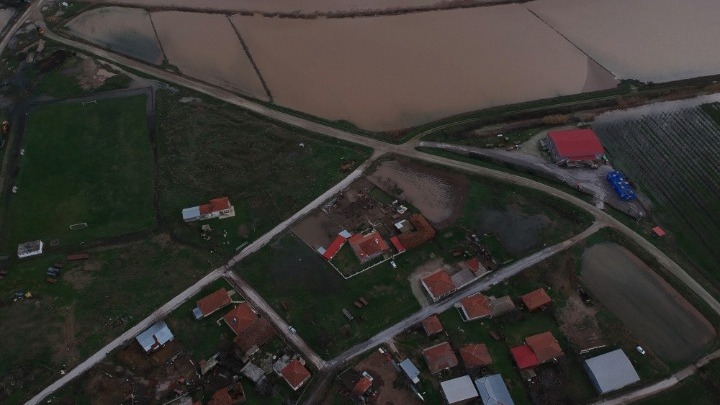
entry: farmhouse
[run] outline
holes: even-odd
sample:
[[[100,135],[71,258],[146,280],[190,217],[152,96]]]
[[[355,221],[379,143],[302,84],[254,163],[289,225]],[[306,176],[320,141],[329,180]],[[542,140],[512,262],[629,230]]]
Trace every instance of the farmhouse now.
[[[422,279],[422,284],[434,302],[452,293],[456,290],[456,286],[450,275],[443,269],[440,269]]]
[[[621,349],[620,349],[598,356],[588,359],[584,363],[584,367],[594,387],[600,395],[623,388],[640,380],[639,376],[628,358]]]
[[[462,319],[467,322],[468,321],[479,319],[490,316],[492,313],[490,306],[490,302],[487,297],[479,293],[468,296],[462,299],[459,303],[455,304],[459,311]]]
[[[469,403],[478,397],[478,394],[474,384],[469,376],[465,375],[465,376],[458,377],[450,380],[441,382],[441,387],[443,395],[448,405],[457,405]]]
[[[361,263],[365,263],[380,256],[385,252],[389,250],[389,246],[378,232],[373,229],[372,231],[366,234],[357,234],[349,238],[348,241],[356,256],[357,256]]]
[[[159,321],[136,337],[136,339],[147,355],[157,350],[165,344],[173,340],[174,336],[164,321]]]
[[[443,331],[443,327],[437,315],[433,315],[422,321],[422,326],[427,336],[432,336]]]
[[[541,364],[546,362],[563,356],[563,352],[558,342],[554,337],[550,331],[542,333],[536,335],[530,336],[525,339],[525,343],[530,347],[536,356],[539,363]]]
[[[44,245],[41,239],[34,241],[26,242],[18,245],[17,252],[18,258],[24,258],[42,254]]]
[[[225,288],[221,288],[196,302],[198,306],[192,310],[195,319],[199,319],[206,317],[230,304],[231,300],[229,293]]]
[[[541,288],[521,296],[521,299],[526,308],[531,312],[542,308],[553,301],[543,288]]]
[[[511,397],[503,379],[500,374],[494,374],[475,379],[475,385],[482,401],[483,405],[515,405]]]
[[[248,303],[241,303],[226,314],[223,318],[225,322],[233,331],[237,335],[239,335],[253,324],[258,318],[258,317]]]
[[[325,259],[329,261],[335,256],[346,242],[352,235],[352,234],[345,230],[344,230],[339,233],[330,245],[326,249],[322,247],[318,248],[318,251],[321,255]]]
[[[554,161],[560,164],[571,162],[588,161],[596,161],[600,160],[604,153],[602,145],[592,129],[581,129],[550,131],[548,133],[546,145]]]
[[[399,366],[405,375],[415,384],[419,383],[419,378],[420,372],[411,360],[408,358],[399,363]]]
[[[458,360],[449,343],[447,342],[443,342],[425,349],[422,352],[431,373],[435,374],[439,372],[456,366],[459,364]]]
[[[539,362],[537,357],[530,347],[526,345],[523,345],[511,348],[511,354],[518,368],[521,370],[537,366]]]
[[[210,200],[208,204],[182,209],[182,216],[184,221],[187,222],[217,218],[223,219],[235,216],[234,208],[227,197],[223,197]]]
[[[467,369],[484,366],[488,365],[492,363],[492,359],[487,347],[485,344],[469,344],[471,345],[466,345],[460,348],[459,352],[464,364]]]
[[[292,361],[279,372],[293,390],[297,390],[311,377],[310,373],[301,362],[297,359]]]

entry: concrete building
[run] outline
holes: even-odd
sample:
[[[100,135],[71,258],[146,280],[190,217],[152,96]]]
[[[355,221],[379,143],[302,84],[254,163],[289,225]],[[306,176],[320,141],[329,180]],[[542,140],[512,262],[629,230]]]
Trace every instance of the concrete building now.
[[[628,358],[621,349],[617,350],[585,360],[584,367],[592,383],[596,390],[600,395],[617,390],[637,382],[640,380],[639,376]]]

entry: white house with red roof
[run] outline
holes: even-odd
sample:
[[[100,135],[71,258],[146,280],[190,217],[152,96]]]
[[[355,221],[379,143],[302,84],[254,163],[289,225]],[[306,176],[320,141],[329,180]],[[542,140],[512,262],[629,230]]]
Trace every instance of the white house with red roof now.
[[[211,199],[208,204],[182,209],[182,214],[184,222],[190,222],[217,218],[222,219],[236,216],[235,215],[234,206],[232,206],[227,196],[222,198]]]

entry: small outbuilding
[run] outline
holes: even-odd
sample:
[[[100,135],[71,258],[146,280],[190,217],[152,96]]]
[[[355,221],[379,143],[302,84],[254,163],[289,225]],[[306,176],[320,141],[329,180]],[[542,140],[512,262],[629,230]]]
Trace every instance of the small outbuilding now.
[[[489,303],[491,311],[491,316],[494,317],[500,316],[513,311],[516,310],[515,305],[510,296],[506,296],[501,297],[497,298],[493,297],[489,297]]]
[[[539,362],[537,357],[530,347],[526,345],[522,345],[517,347],[511,348],[511,354],[518,368],[521,370],[537,366]]]
[[[36,241],[25,242],[18,245],[17,252],[18,258],[24,258],[39,255],[43,253],[43,247],[44,245],[42,240],[34,240]]]
[[[478,397],[478,393],[470,377],[466,375],[459,377],[453,379],[441,382],[441,390],[448,405],[457,405],[469,403]]]
[[[666,234],[666,233],[660,226],[656,226],[652,228],[652,235],[656,237],[661,238],[665,236]]]
[[[592,383],[596,390],[600,395],[617,390],[637,382],[641,380],[629,359],[620,348],[611,352],[585,360],[584,367]]]
[[[475,385],[482,401],[483,405],[514,405],[513,401],[502,377],[500,374],[494,374],[475,379]]]
[[[174,336],[164,321],[159,321],[136,337],[136,339],[147,355],[161,348],[165,344],[173,340]]]
[[[521,295],[521,299],[526,308],[531,312],[542,308],[552,303],[552,299],[542,287],[538,289],[533,291],[522,296]]]
[[[415,384],[419,383],[419,378],[420,372],[414,364],[410,359],[405,359],[398,364],[400,368],[407,377]]]

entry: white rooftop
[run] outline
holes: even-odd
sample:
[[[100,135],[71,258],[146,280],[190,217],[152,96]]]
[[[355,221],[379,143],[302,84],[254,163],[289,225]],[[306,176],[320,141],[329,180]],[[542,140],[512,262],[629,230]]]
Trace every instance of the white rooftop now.
[[[454,379],[441,382],[441,388],[446,399],[450,405],[473,399],[478,397],[478,393],[470,377],[466,375]]]
[[[626,355],[620,348],[616,350],[596,357],[585,360],[585,368],[591,381],[599,394],[602,394],[617,390],[640,380],[639,376]]]

